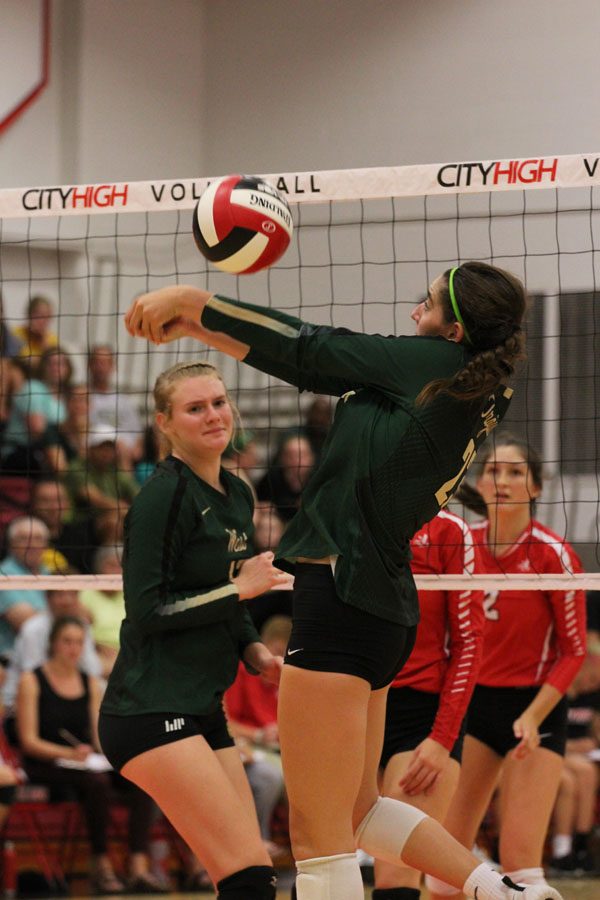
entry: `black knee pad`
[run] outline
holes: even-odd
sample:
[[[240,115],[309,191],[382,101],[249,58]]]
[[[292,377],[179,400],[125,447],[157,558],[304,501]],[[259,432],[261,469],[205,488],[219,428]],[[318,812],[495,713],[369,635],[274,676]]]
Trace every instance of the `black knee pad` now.
[[[217,882],[217,897],[221,900],[276,900],[276,874],[274,868],[267,866],[252,866],[239,871]]]

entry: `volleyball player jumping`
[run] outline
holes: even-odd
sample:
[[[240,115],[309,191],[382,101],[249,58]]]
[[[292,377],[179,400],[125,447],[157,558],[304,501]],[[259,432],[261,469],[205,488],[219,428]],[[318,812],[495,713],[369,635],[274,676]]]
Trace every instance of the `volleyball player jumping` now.
[[[280,687],[279,726],[285,778],[290,804],[290,828],[297,869],[298,900],[363,900],[362,878],[354,849],[358,846],[374,857],[429,872],[481,900],[551,900],[560,896],[552,888],[518,888],[487,867],[449,836],[438,822],[406,803],[378,796],[377,774],[381,751],[388,686],[411,651],[418,614],[417,594],[409,565],[409,540],[419,527],[434,516],[455,491],[481,443],[505,413],[512,392],[504,385],[523,349],[521,325],[526,303],[522,284],[510,274],[482,263],[468,262],[439,276],[415,311],[416,337],[384,337],[313,325],[282,312],[217,296],[193,287],[173,286],[137,298],[124,319],[130,333],[160,343],[189,335],[302,389],[339,396],[335,418],[318,466],[304,490],[302,504],[284,535],[277,555],[295,563],[294,623]]]

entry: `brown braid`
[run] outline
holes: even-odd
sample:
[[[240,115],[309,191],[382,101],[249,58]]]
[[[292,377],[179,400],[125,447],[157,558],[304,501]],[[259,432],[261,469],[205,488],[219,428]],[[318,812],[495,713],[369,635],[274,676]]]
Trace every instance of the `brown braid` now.
[[[464,345],[474,350],[475,355],[466,366],[451,378],[432,381],[423,388],[417,399],[418,406],[426,403],[442,392],[460,401],[470,401],[487,395],[513,375],[517,362],[525,357],[525,342],[521,324],[526,308],[526,295],[521,283],[513,274],[481,262],[468,262],[457,268],[454,277],[454,290],[471,342]],[[455,321],[447,286],[449,271],[445,273],[446,285],[440,294],[446,322]]]

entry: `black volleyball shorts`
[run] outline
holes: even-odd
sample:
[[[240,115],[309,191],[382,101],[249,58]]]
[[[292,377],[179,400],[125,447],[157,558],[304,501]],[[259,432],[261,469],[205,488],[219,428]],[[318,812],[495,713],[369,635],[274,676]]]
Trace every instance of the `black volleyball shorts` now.
[[[467,715],[466,732],[489,747],[499,756],[504,757],[520,743],[513,733],[513,722],[517,719],[539,691],[539,687],[492,687],[476,685]],[[539,745],[564,757],[567,735],[567,717],[568,701],[564,696],[537,729],[542,737]]]
[[[293,626],[284,664],[316,671],[350,674],[365,679],[374,691],[390,684],[410,655],[416,638],[416,626],[408,627],[388,621],[344,602],[337,596],[333,574],[330,565],[296,563],[293,608]]]
[[[412,751],[431,734],[438,709],[440,694],[417,690],[410,687],[400,687],[389,690],[387,701],[385,733],[380,766],[384,769],[391,757],[399,753]],[[461,761],[465,729],[465,722],[463,721],[459,734],[450,753],[450,757],[460,763]]]
[[[213,750],[217,750],[234,746],[234,742],[228,731],[227,721],[221,705],[214,713],[202,716],[168,712],[122,716],[101,712],[99,719],[99,736],[102,750],[115,770],[120,771],[127,762],[146,751],[193,736],[202,735]]]

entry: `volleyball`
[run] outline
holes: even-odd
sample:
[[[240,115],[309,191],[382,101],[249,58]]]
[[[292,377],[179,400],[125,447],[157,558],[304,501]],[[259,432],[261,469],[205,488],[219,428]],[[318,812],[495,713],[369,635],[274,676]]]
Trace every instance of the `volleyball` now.
[[[193,233],[196,244],[203,256],[221,270],[233,274],[250,274],[273,265],[283,254],[289,245],[293,230],[293,222],[291,212],[285,197],[271,185],[259,177],[243,175],[229,175],[211,182],[200,197],[195,209],[193,219]]]

